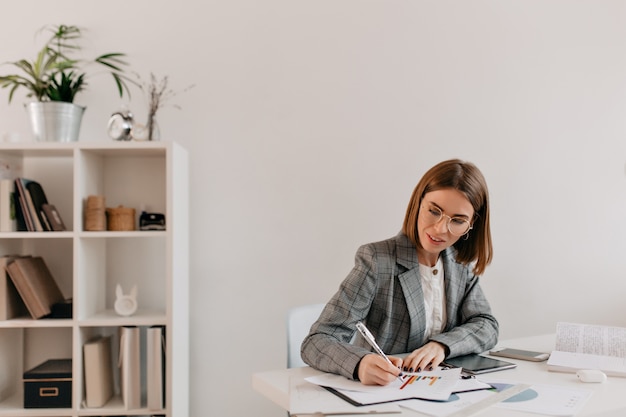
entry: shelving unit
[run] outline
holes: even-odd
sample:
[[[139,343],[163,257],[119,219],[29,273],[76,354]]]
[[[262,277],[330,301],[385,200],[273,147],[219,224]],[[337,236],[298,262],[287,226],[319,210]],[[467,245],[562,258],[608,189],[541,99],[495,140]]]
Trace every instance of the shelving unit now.
[[[61,232],[0,232],[0,254],[29,254],[43,257],[64,295],[73,299],[73,319],[33,319],[26,317],[0,321],[0,416],[53,416],[60,417],[97,416],[139,416],[162,415],[169,417],[188,416],[189,367],[188,258],[188,183],[187,152],[178,144],[171,142],[88,142],[62,143],[0,143],[0,175],[7,176],[7,169],[41,184],[50,203],[56,206],[68,230]],[[113,335],[113,362],[117,364],[119,345],[118,329],[126,325],[140,327],[142,331],[142,354],[145,359],[145,328],[163,324],[166,328],[166,358],[165,409],[149,411],[145,406],[145,363],[142,367],[142,409],[125,410],[120,395],[119,372],[115,369],[115,396],[102,408],[85,408],[82,347],[85,342],[96,335]],[[23,409],[23,372],[52,358],[73,358],[72,409]],[[105,195],[106,207],[134,207],[138,218],[142,210],[166,215],[166,231],[85,231],[83,213],[85,201],[89,195]],[[121,317],[114,312],[115,288],[119,283],[127,293],[134,284],[138,287],[138,311],[130,317]]]

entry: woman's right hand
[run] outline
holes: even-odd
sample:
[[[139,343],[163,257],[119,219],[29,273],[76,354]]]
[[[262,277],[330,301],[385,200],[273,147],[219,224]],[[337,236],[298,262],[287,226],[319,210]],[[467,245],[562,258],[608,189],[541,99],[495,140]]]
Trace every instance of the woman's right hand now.
[[[390,357],[389,358],[393,365],[388,363],[383,357],[377,354],[368,354],[362,358],[359,364],[358,373],[359,380],[365,385],[387,385],[395,379],[401,374],[402,358]]]

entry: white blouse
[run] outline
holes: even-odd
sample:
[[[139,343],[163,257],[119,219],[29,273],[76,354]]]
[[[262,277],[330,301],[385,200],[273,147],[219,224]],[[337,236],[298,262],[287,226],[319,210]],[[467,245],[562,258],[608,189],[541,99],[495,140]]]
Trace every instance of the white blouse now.
[[[443,279],[444,274],[442,261],[440,257],[434,267],[430,267],[420,264],[419,267],[424,298],[424,304],[426,320],[426,326],[425,337],[428,338],[435,334],[441,333],[445,323],[445,299]]]

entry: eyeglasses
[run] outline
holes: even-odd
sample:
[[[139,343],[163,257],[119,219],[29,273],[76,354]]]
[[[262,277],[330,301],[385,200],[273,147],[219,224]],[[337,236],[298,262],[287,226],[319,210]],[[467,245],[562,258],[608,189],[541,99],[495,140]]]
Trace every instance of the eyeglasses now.
[[[462,217],[451,217],[443,213],[441,209],[435,206],[431,206],[422,211],[425,219],[429,224],[437,224],[443,217],[447,217],[446,225],[448,230],[452,235],[461,236],[469,232],[472,228],[470,221]]]

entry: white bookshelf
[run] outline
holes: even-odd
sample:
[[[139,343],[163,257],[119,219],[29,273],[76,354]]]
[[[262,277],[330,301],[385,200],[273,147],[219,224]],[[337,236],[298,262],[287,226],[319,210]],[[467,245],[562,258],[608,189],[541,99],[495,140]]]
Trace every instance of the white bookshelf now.
[[[63,232],[0,232],[0,255],[19,253],[43,257],[65,297],[73,299],[73,319],[33,319],[22,317],[0,322],[0,416],[46,416],[67,417],[90,416],[139,416],[162,415],[173,417],[188,415],[189,368],[188,257],[188,182],[187,151],[174,142],[112,142],[38,143],[0,143],[0,175],[6,177],[8,168],[42,185],[48,201],[56,206],[68,230]],[[164,410],[146,410],[145,405],[145,364],[142,368],[142,409],[125,410],[120,396],[119,373],[115,368],[115,396],[103,408],[91,409],[83,407],[84,394],[82,345],[94,335],[113,335],[113,362],[117,363],[119,345],[118,328],[127,325],[140,326],[142,334],[142,355],[145,359],[145,328],[154,325],[166,325],[166,404]],[[53,358],[73,358],[72,408],[67,409],[23,409],[23,372]],[[83,208],[88,195],[105,195],[106,207],[135,207],[137,219],[142,210],[166,214],[166,231],[84,231]],[[134,284],[138,287],[138,311],[130,317],[119,316],[113,310],[116,284],[121,284],[126,294]]]

